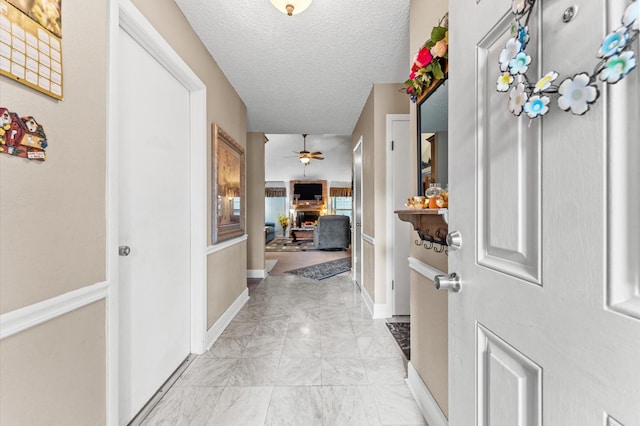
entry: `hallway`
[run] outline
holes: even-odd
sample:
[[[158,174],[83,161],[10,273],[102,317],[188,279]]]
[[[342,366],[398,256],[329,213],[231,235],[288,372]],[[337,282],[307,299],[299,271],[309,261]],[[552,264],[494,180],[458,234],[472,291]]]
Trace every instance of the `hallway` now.
[[[330,425],[426,425],[404,380],[405,372],[402,353],[388,331],[384,320],[373,320],[361,297],[360,291],[346,274],[321,281],[308,280],[293,276],[269,276],[253,290],[249,301],[210,350],[195,359],[142,424],[147,425],[293,425],[297,426]]]

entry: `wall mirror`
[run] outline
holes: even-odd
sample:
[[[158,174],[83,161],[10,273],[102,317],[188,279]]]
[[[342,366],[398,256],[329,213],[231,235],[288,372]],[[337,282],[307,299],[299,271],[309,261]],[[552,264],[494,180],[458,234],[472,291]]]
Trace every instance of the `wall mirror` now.
[[[439,183],[444,190],[448,183],[448,85],[446,79],[436,84],[419,102],[417,107],[418,115],[417,125],[418,129],[418,194],[423,196],[430,183]]]

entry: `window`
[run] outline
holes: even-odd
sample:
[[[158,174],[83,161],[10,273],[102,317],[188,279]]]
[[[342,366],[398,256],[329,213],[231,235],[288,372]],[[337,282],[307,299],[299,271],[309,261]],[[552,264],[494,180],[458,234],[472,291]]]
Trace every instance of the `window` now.
[[[335,197],[330,197],[331,203],[331,213],[338,215],[345,215],[352,219],[352,197],[350,196],[346,197],[342,196],[337,196]]]

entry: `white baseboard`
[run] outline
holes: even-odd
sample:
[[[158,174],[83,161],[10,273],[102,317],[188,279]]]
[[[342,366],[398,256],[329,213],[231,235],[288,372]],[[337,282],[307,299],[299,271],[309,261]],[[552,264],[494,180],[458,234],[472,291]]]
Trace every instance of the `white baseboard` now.
[[[430,426],[448,426],[448,420],[442,411],[429,390],[422,380],[412,363],[408,362],[408,376],[406,382],[415,399],[418,406],[425,419]]]
[[[8,312],[4,314],[0,315],[0,340],[37,325],[107,297],[109,289],[109,282],[102,282],[74,290],[49,299]]]
[[[205,345],[207,351],[216,341],[225,329],[249,299],[248,293],[248,289],[245,289],[241,294],[206,333]]]
[[[374,303],[367,291],[364,287],[361,287],[361,294],[364,301],[371,314],[373,319],[378,319],[387,318],[391,316],[388,304],[374,304]]]
[[[265,278],[266,276],[266,272],[264,269],[260,269],[256,270],[257,269],[253,269],[251,270],[247,270],[247,278]]]

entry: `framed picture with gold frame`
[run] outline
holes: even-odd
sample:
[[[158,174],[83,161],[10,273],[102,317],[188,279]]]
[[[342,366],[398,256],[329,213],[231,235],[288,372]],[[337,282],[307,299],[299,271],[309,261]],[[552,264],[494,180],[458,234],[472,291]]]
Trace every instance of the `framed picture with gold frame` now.
[[[214,244],[244,235],[245,219],[245,149],[215,123],[212,129],[213,140],[212,153],[212,187],[213,191],[212,214],[212,243]]]

